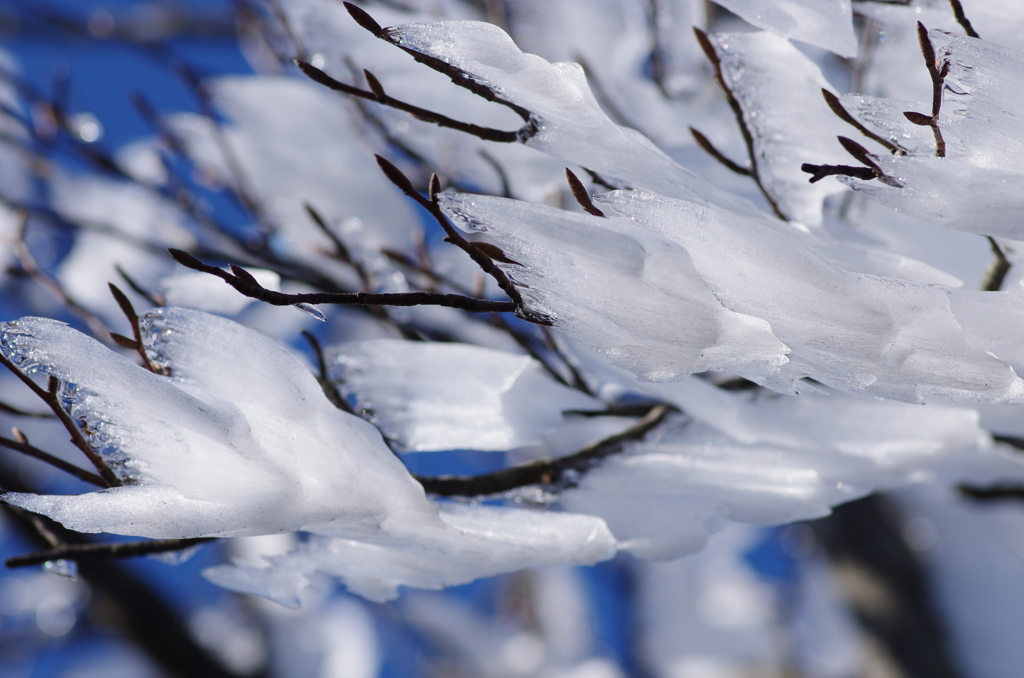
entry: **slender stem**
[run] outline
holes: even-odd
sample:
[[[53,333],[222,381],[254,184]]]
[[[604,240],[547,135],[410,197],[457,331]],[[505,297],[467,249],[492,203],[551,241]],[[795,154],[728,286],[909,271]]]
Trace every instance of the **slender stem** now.
[[[100,476],[80,468],[29,444],[27,441],[23,442],[0,437],[0,446],[17,451],[45,462],[76,477],[85,482],[101,487],[108,487],[108,483]]]
[[[277,306],[293,306],[297,304],[312,304],[401,306],[405,307],[423,305],[444,306],[477,313],[496,312],[516,312],[519,306],[511,301],[496,301],[467,297],[459,295],[422,292],[394,293],[336,293],[326,292],[295,294],[287,294],[266,289],[260,285],[244,269],[232,266],[233,275],[217,267],[205,264],[182,250],[170,249],[170,253],[178,263],[192,269],[216,275],[245,296]]]
[[[767,190],[760,176],[753,136],[749,128],[741,105],[738,100],[725,81],[721,66],[721,61],[707,34],[699,28],[693,27],[698,42],[712,66],[715,80],[719,84],[736,119],[746,146],[750,163],[750,174],[777,217],[788,222],[787,217],[782,213],[777,203]]]
[[[77,561],[98,559],[123,558],[185,550],[193,546],[215,540],[215,538],[189,538],[115,543],[111,544],[78,544],[66,545],[9,558],[5,562],[6,568],[16,568],[40,564],[60,559]]]
[[[568,472],[585,472],[603,459],[623,450],[628,442],[640,439],[663,421],[672,410],[669,406],[661,404],[650,408],[640,422],[621,433],[590,445],[570,456],[503,469],[492,473],[474,476],[416,477],[427,492],[441,496],[487,496],[533,485],[570,486],[574,483]]]

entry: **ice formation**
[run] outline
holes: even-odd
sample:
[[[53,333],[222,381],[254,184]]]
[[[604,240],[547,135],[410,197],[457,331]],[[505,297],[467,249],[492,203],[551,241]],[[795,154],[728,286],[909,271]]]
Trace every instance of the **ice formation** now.
[[[530,357],[465,344],[378,340],[337,345],[326,351],[331,375],[345,394],[354,399],[358,408],[369,409],[384,434],[411,452],[461,449],[484,450],[506,450],[538,442],[562,421],[563,410],[603,410],[602,402],[557,383]]]
[[[850,0],[714,0],[719,4],[735,13],[750,23],[784,38],[798,40],[849,58],[857,56],[857,41],[854,34],[852,9]]]

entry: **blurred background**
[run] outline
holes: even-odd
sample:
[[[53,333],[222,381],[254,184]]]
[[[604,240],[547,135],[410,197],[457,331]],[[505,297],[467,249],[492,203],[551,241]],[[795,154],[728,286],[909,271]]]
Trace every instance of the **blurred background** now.
[[[234,556],[288,550],[294,537],[261,537],[213,543],[170,556],[84,562],[76,574],[58,566],[0,570],[0,678],[192,676],[452,677],[655,678],[941,678],[947,676],[995,678],[1017,675],[1024,663],[1024,514],[1014,505],[969,502],[948,489],[923,486],[891,496],[871,497],[842,507],[823,521],[772,528],[728,526],[701,553],[672,563],[646,563],[624,555],[593,567],[520,572],[439,592],[407,591],[396,601],[378,605],[350,595],[325,576],[298,611],[220,590],[201,577],[200,570]],[[144,0],[4,0],[0,2],[0,57],[6,114],[20,123],[2,130],[8,147],[29,148],[28,155],[0,154],[0,191],[9,207],[32,203],[35,224],[23,241],[41,275],[33,274],[24,255],[8,261],[0,292],[0,322],[33,313],[88,326],[89,314],[75,313],[69,300],[38,284],[67,261],[81,227],[52,206],[47,172],[111,175],[111,157],[155,137],[153,112],[209,114],[195,81],[214,75],[254,73],[268,68],[267,39],[261,31],[276,7],[253,0],[148,1]],[[82,492],[86,486],[37,461],[3,451],[0,455],[0,486],[54,493]],[[256,236],[244,202],[195,169],[184,171],[189,190],[210,214],[245,239]],[[44,547],[24,514],[0,511],[0,556],[4,559]],[[419,473],[441,468],[480,472],[504,466],[504,455],[453,453],[412,461]],[[0,409],[2,435],[15,425],[44,449],[65,444],[47,420]],[[1,374],[0,404],[32,406],[8,374]],[[19,161],[35,167],[25,186],[9,170]],[[709,21],[737,21],[709,3]],[[984,266],[988,255],[981,247],[977,267]]]

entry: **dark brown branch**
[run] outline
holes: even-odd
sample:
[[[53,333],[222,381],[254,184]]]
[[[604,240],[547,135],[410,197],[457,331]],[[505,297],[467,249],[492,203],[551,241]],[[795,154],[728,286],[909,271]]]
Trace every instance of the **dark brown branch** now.
[[[147,291],[123,270],[120,265],[115,265],[115,269],[129,287],[137,294],[143,298],[154,307],[159,307],[164,306],[166,302],[161,295]],[[162,251],[162,247],[159,249]]]
[[[498,494],[533,485],[544,485],[558,487],[568,487],[574,484],[569,472],[583,473],[605,458],[623,450],[628,442],[641,439],[662,421],[672,411],[668,405],[656,405],[648,410],[647,414],[637,424],[618,434],[588,446],[573,455],[557,459],[537,462],[477,476],[416,477],[428,493],[443,496],[465,496],[472,497]]]
[[[525,304],[518,290],[504,273],[492,260],[471,242],[465,239],[449,221],[441,209],[437,201],[437,191],[439,187],[436,176],[432,176],[429,199],[422,196],[403,173],[394,164],[377,154],[377,163],[388,179],[427,210],[435,219],[446,233],[446,239],[467,253],[484,272],[494,278],[500,288],[512,301],[515,307],[515,313],[524,319],[538,324],[547,325],[550,321],[529,309]]]
[[[196,545],[212,541],[216,538],[191,538],[189,539],[171,539],[101,544],[80,544],[66,545],[9,558],[4,562],[7,568],[16,568],[36,565],[55,560],[72,560],[76,561],[114,558],[119,559],[184,550]]]
[[[342,396],[329,378],[325,359],[321,345],[319,341],[314,335],[304,329],[301,333],[309,343],[314,353],[317,363],[317,371],[316,378],[327,399],[337,408],[348,413],[355,413],[349,404]]]
[[[565,170],[567,180],[573,196],[584,211],[592,216],[603,217],[607,216],[601,210],[594,205],[590,196],[585,187],[576,175],[567,167]]]
[[[750,175],[778,218],[789,221],[781,211],[773,197],[769,194],[760,177],[753,137],[749,128],[742,108],[738,100],[727,84],[724,78],[719,57],[706,33],[695,26],[694,31],[698,42],[712,66],[715,80],[721,88],[736,119],[747,149],[750,166]]]
[[[180,250],[169,249],[171,256],[179,263],[191,269],[216,275],[245,296],[277,306],[294,306],[298,304],[325,304],[371,306],[407,306],[429,305],[449,307],[476,313],[497,312],[515,312],[519,308],[513,301],[495,301],[465,297],[460,295],[419,292],[397,293],[334,293],[328,292],[297,294],[287,294],[266,289],[257,283],[242,269],[236,266],[232,267],[233,274],[216,267],[208,265]]]
[[[129,322],[133,332],[134,340],[115,333],[111,333],[112,338],[121,346],[137,352],[141,358],[144,366],[150,372],[164,376],[170,376],[169,369],[155,365],[151,360],[143,344],[139,318],[127,296],[111,282],[107,284],[117,303]]]
[[[55,415],[51,413],[41,412],[31,412],[25,411],[2,402],[0,402],[0,412],[16,416],[35,418],[54,418]]]
[[[1020,501],[1024,501],[1024,486],[1016,485],[998,485],[990,487],[981,487],[965,484],[960,484],[956,488],[963,497],[979,502],[989,502],[1011,500]]]
[[[479,154],[487,163],[491,165],[498,175],[502,188],[502,196],[506,198],[513,198],[509,180],[506,172],[497,159],[492,156],[486,149],[480,149]]]
[[[935,153],[937,157],[945,157],[946,148],[939,125],[939,116],[941,108],[944,79],[949,69],[949,61],[944,61],[941,65],[937,62],[934,48],[923,23],[917,22],[917,32],[920,46],[932,84],[932,109],[931,116],[912,111],[904,112],[904,116],[913,124],[931,127],[935,140],[936,149]]]
[[[904,152],[901,148],[889,140],[884,138],[870,130],[848,112],[842,104],[840,99],[834,94],[826,89],[822,88],[822,94],[827,104],[834,114],[842,120],[854,127],[865,136],[873,140],[887,148],[891,153]]]
[[[960,0],[950,0],[950,4],[957,22],[962,26],[969,37],[980,38],[979,34],[974,29],[970,22],[967,18],[962,7]]]
[[[985,273],[982,280],[981,289],[985,291],[999,291],[1011,267],[1011,265],[998,243],[991,236],[987,236],[990,246],[995,257]]]
[[[0,351],[0,363],[17,376],[33,393],[47,404],[69,433],[72,443],[86,456],[96,469],[104,482],[104,486],[111,487],[123,485],[121,481],[105,461],[93,449],[76,423],[64,409],[58,392],[59,380],[52,376],[48,377],[46,390],[42,388],[4,355]]]
[[[412,105],[387,95],[378,81],[368,72],[364,71],[373,91],[368,91],[337,81],[321,70],[305,62],[295,61],[297,67],[308,77],[317,83],[336,91],[372,101],[405,112],[422,121],[464,132],[488,141],[507,143],[515,143],[523,140],[523,130],[505,131],[458,121],[438,113]]]
[[[530,111],[501,97],[495,90],[461,70],[435,57],[417,51],[402,45],[401,41],[392,34],[395,29],[383,28],[364,10],[349,2],[344,2],[346,9],[357,23],[376,37],[398,47],[410,55],[418,62],[449,77],[453,83],[487,100],[507,107],[512,110],[527,123],[520,131],[520,141],[524,141],[537,132],[538,126]]]
[[[104,488],[108,486],[102,477],[73,465],[30,444],[18,430],[14,429],[16,436],[21,440],[12,440],[0,436],[0,446],[10,449],[40,460],[68,473],[88,483]]]
[[[56,298],[85,323],[96,338],[108,343],[107,337],[108,333],[105,326],[100,318],[88,310],[69,295],[58,280],[48,275],[39,268],[36,261],[25,242],[25,233],[28,221],[28,214],[25,210],[17,217],[20,221],[17,231],[17,237],[13,239],[12,248],[22,268],[29,277]]]
[[[753,176],[750,169],[742,166],[728,158],[712,145],[709,139],[693,127],[688,127],[694,139],[699,146],[726,167],[736,173],[745,176]]]

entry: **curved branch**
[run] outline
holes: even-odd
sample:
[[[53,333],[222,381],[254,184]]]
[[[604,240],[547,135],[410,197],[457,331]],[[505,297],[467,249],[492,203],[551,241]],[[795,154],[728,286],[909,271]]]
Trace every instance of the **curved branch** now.
[[[575,484],[570,472],[583,473],[607,457],[622,451],[628,442],[642,439],[646,434],[663,421],[673,409],[669,405],[660,404],[649,409],[644,417],[635,425],[616,435],[590,445],[572,455],[552,460],[539,461],[521,466],[508,468],[491,473],[474,476],[450,476],[432,477],[414,476],[428,493],[443,496],[459,496],[474,497],[498,494],[533,485],[544,485],[565,488]]]
[[[172,248],[168,250],[177,262],[191,269],[216,275],[246,297],[256,299],[275,306],[295,306],[299,304],[320,304],[376,306],[409,306],[428,305],[449,307],[476,313],[497,312],[516,312],[519,306],[511,301],[495,301],[450,294],[420,292],[398,293],[332,293],[326,292],[295,294],[287,294],[263,288],[245,269],[232,265],[230,273],[217,267],[205,264],[186,252]]]

